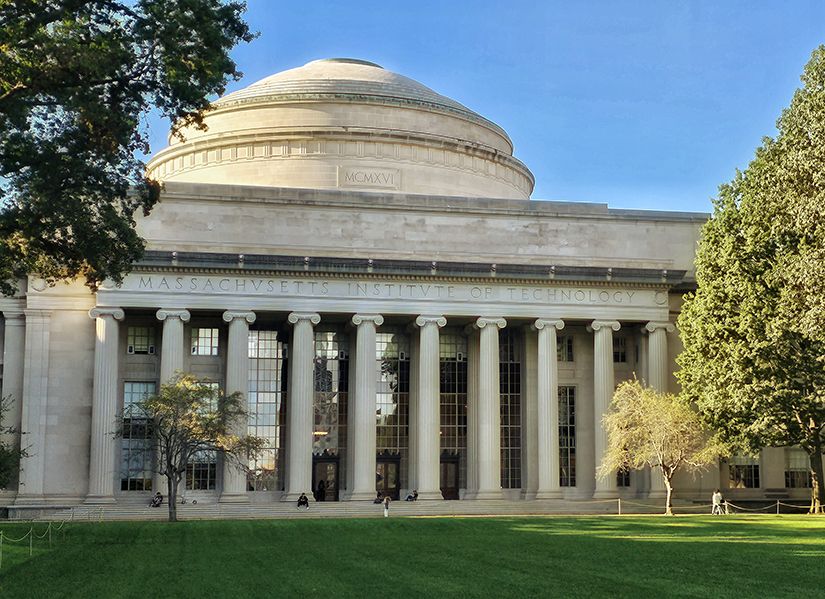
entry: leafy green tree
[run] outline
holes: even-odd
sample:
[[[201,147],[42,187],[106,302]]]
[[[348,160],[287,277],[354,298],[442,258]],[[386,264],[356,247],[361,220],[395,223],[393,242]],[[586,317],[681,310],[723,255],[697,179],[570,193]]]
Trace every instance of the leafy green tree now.
[[[744,451],[755,452],[765,446],[800,446],[809,454],[812,482],[811,512],[821,513],[825,498],[822,457],[825,426],[825,47],[816,48],[801,77],[803,84],[777,122],[777,136],[764,139],[749,167],[720,189],[712,217],[703,227],[696,264],[697,292],[688,295],[678,322],[685,349],[678,359],[681,369],[677,374],[685,394],[693,400],[711,424],[722,432],[727,440]]]
[[[224,459],[245,470],[249,460],[259,454],[266,441],[261,438],[247,435],[241,436],[232,434],[233,423],[246,418],[244,397],[240,392],[228,395],[188,374],[180,374],[170,383],[162,385],[159,393],[134,404],[131,409],[131,417],[140,416],[148,421],[152,439],[157,453],[153,470],[166,478],[169,521],[177,521],[177,492],[191,458],[204,451],[222,451]]]
[[[0,489],[4,489],[13,480],[14,476],[18,474],[20,461],[26,454],[25,449],[20,447],[13,441],[18,431],[14,426],[7,426],[4,422],[4,418],[11,408],[11,396],[0,397]]]
[[[149,153],[147,129],[142,122],[151,106],[173,121],[175,133],[188,124],[202,127],[209,96],[222,93],[227,79],[241,77],[228,53],[237,42],[254,39],[241,17],[246,4],[216,0],[0,0],[0,292],[13,294],[12,280],[34,271],[49,281],[80,276],[93,289],[107,277],[119,282],[135,260],[141,257],[145,242],[134,231],[136,210],[147,214],[159,198],[160,186],[145,177],[144,164],[136,155]]]
[[[724,449],[703,423],[697,412],[677,396],[658,392],[652,388],[644,387],[636,379],[620,383],[614,394],[610,411],[603,417],[603,424],[608,434],[608,446],[598,471],[600,477],[615,476],[618,470],[637,470],[648,467],[661,471],[667,491],[665,513],[672,516],[673,475],[681,468],[698,470],[717,462]]]

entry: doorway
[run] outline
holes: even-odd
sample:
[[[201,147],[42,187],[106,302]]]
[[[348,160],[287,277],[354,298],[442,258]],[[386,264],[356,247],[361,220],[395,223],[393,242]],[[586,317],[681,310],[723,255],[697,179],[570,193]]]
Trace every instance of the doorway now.
[[[325,453],[313,456],[313,478],[312,483],[313,495],[316,501],[338,501],[339,457]]]
[[[377,455],[376,462],[376,490],[382,497],[388,496],[393,500],[398,500],[400,497],[400,455],[394,455],[382,453]]]
[[[443,499],[448,500],[459,500],[459,468],[460,458],[457,453],[442,453],[440,460],[440,487]]]

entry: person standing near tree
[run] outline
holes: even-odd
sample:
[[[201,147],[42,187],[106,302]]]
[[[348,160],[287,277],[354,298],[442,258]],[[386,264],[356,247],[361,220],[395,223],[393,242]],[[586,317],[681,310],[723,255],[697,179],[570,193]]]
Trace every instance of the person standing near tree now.
[[[389,514],[389,508],[391,500],[389,496],[390,495],[386,495],[383,500],[383,505],[384,517],[387,518]]]

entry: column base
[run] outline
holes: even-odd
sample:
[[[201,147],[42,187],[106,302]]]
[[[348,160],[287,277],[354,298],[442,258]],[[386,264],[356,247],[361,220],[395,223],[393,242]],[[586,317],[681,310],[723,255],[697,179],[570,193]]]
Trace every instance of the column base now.
[[[246,493],[229,492],[227,493],[222,493],[219,498],[218,503],[244,504],[249,503],[250,499]]]
[[[87,505],[109,505],[117,503],[113,496],[101,495],[90,495],[85,498],[86,499],[82,502]]]
[[[280,498],[280,502],[297,502],[297,501],[301,494],[301,492],[293,493],[295,492],[285,492]],[[311,493],[306,495],[310,503],[315,503],[315,498]]]
[[[438,491],[418,491],[418,501],[425,500],[443,500],[443,496],[440,490]]]
[[[619,495],[618,490],[606,489],[601,490],[596,490],[593,494],[592,499],[618,499]]]
[[[647,495],[647,499],[663,499],[667,497],[667,490],[662,490],[656,489],[650,491]]]
[[[351,492],[353,493],[344,492],[342,496],[342,501],[372,501],[376,499],[376,493],[369,491],[362,492]]]
[[[535,495],[534,499],[540,500],[561,499],[563,498],[562,490],[551,490],[545,491],[539,490]]]
[[[44,495],[40,494],[35,495],[33,494],[18,494],[14,501],[13,505],[40,505],[46,503]]]
[[[502,499],[503,497],[501,489],[495,490],[479,490],[475,493],[474,498],[475,500],[479,500]]]

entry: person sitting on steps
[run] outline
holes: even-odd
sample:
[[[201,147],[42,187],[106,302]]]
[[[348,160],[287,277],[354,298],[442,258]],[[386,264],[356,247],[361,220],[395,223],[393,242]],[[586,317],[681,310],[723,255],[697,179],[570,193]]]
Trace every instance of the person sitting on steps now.
[[[152,497],[150,503],[150,507],[156,508],[161,506],[162,505],[163,497],[161,493],[157,492],[155,496]]]
[[[413,491],[406,496],[405,501],[416,501],[418,497],[418,493],[416,489],[413,490]]]
[[[297,507],[299,510],[302,506],[303,507],[307,510],[309,509],[309,503],[308,498],[305,493],[301,493],[297,501]]]
[[[383,497],[381,491],[377,491],[377,493],[376,497],[373,502],[373,504],[379,504],[383,503]]]

